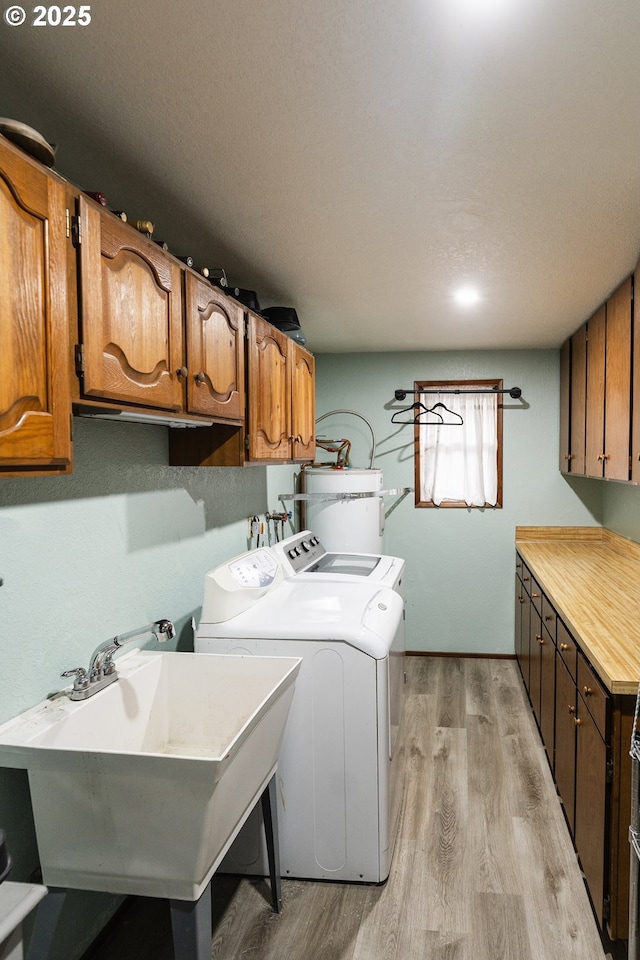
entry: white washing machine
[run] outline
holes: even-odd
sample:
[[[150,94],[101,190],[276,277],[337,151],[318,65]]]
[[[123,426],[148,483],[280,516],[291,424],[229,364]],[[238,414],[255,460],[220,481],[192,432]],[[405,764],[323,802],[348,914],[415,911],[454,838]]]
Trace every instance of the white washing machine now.
[[[340,572],[337,558],[319,569],[311,570],[327,554],[310,530],[273,546],[249,551],[206,574],[203,610],[195,645],[196,652],[300,656],[302,661],[278,765],[278,811],[282,875],[289,877],[380,883],[388,877],[398,824],[403,784],[403,755],[401,735],[404,695],[404,616],[402,596],[387,582],[400,583],[404,564],[399,558],[346,555],[348,572]],[[252,874],[267,873],[258,820],[251,817],[221,866],[228,871]]]

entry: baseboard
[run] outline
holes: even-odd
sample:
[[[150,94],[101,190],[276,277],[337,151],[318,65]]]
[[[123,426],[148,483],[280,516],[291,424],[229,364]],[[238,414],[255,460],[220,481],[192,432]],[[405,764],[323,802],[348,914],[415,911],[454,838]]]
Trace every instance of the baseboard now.
[[[457,652],[424,651],[410,650],[406,650],[406,656],[445,657],[471,659],[499,659],[512,660],[516,659],[515,651],[513,654],[495,653],[479,653]]]

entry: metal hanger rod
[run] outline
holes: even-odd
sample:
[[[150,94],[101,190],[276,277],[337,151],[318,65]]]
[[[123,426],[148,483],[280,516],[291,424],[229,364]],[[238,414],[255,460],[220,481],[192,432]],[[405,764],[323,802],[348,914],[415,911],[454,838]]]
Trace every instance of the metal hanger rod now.
[[[512,399],[519,399],[522,395],[522,390],[518,387],[499,389],[495,388],[479,389],[456,388],[448,389],[431,389],[413,390],[395,389],[395,399],[399,401],[404,401],[409,394],[419,396],[425,394],[509,394]]]

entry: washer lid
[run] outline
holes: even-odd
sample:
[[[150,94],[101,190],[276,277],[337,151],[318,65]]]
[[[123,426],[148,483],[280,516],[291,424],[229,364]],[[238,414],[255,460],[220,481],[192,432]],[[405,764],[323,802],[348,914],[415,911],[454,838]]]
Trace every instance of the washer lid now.
[[[379,660],[388,655],[402,617],[403,600],[395,591],[381,585],[356,582],[301,582],[295,578],[285,581],[256,602],[251,608],[228,620],[217,623],[200,623],[198,636],[232,638],[331,641],[343,641]]]

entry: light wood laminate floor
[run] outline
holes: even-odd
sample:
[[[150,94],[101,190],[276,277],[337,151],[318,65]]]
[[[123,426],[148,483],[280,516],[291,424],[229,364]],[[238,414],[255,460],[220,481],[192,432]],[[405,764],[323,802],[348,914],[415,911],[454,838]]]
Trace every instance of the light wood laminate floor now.
[[[270,912],[267,882],[218,876],[213,879],[214,923],[212,958],[219,960],[602,960],[605,956],[542,746],[513,660],[412,657],[407,659],[406,782],[400,830],[389,880],[380,886],[283,880],[283,911],[278,917]],[[137,900],[119,916],[117,924],[84,960],[173,960],[168,906],[161,901]]]

